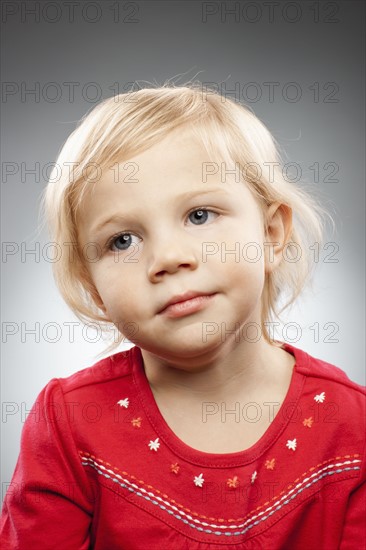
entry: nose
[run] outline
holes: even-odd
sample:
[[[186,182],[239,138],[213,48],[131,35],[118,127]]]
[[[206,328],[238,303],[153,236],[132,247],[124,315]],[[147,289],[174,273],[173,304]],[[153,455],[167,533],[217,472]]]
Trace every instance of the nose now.
[[[181,238],[174,237],[171,235],[163,239],[160,237],[157,241],[153,251],[150,264],[148,268],[148,277],[151,282],[158,282],[168,274],[173,274],[183,269],[190,270],[195,270],[199,263],[197,251],[196,252],[189,236],[185,235]]]

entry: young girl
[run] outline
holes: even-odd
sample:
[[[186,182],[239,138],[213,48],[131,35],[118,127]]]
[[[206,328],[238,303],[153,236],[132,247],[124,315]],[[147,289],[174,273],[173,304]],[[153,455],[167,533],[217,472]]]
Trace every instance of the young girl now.
[[[137,550],[300,549],[361,549],[365,541],[365,391],[350,380],[343,371],[289,344],[273,339],[272,320],[278,312],[278,302],[287,292],[287,304],[295,301],[312,272],[310,244],[321,240],[324,210],[309,195],[284,179],[273,139],[262,123],[244,106],[193,84],[140,90],[103,101],[78,126],[61,151],[44,199],[52,240],[62,246],[60,261],[54,264],[56,280],[64,299],[81,320],[98,320],[105,328],[116,327],[120,338],[107,351],[112,351],[125,336],[135,345],[127,351],[116,353],[66,378],[51,379],[39,395],[23,427],[19,459],[3,505],[1,535],[3,549]]]

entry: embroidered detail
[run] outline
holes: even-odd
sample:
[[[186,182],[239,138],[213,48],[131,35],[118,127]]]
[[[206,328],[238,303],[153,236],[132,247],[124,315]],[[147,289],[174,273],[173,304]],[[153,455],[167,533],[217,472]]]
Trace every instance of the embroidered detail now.
[[[273,470],[275,467],[275,458],[270,459],[272,460],[266,460],[265,465],[266,468],[270,470]]]
[[[157,489],[116,468],[112,469],[107,468],[110,464],[88,453],[79,451],[82,465],[91,467],[99,474],[133,493],[138,497],[143,498],[192,528],[199,531],[215,535],[235,536],[244,534],[255,526],[269,518],[279,510],[288,504],[301,493],[327,476],[332,476],[354,470],[360,470],[360,459],[348,460],[360,455],[352,455],[338,456],[322,463],[304,473],[300,478],[295,481],[296,485],[290,485],[286,494],[284,491],[250,512],[245,517],[233,519],[211,518],[194,512],[178,503]],[[201,519],[220,523],[219,525],[201,521]],[[343,462],[332,462],[335,460],[343,460]],[[243,529],[239,531],[232,531],[234,529]],[[121,476],[128,476],[130,480]],[[206,529],[202,527],[209,527],[212,529]],[[226,526],[224,522],[231,524]],[[230,531],[221,532],[225,529]],[[138,486],[135,482],[140,483]]]
[[[306,418],[303,420],[303,424],[306,428],[307,427],[311,428],[313,423],[314,422],[313,417],[308,417],[310,418]]]
[[[129,405],[129,399],[127,398],[125,398],[120,400],[116,403],[118,404],[122,407],[126,408],[127,409]]]
[[[177,474],[179,473],[180,467],[178,463],[173,463],[175,464],[171,464],[170,469],[172,473]]]
[[[233,519],[212,518],[194,512],[173,500],[160,491],[129,474],[116,468],[112,470],[105,467],[113,465],[86,452],[79,451],[82,465],[91,467],[100,475],[111,480],[129,491],[159,507],[162,511],[167,512],[193,529],[210,534],[231,536],[242,535],[274,514],[284,506],[288,504],[302,492],[318,482],[325,477],[362,469],[356,464],[361,463],[359,454],[352,455],[338,456],[323,462],[314,467],[295,480],[296,485],[289,485],[287,494],[283,491],[249,513],[244,517]],[[232,532],[212,531],[212,529],[228,529]],[[197,518],[209,521],[219,522],[221,525],[211,524]],[[137,485],[132,481],[122,477],[123,474],[141,485]],[[244,528],[243,530],[233,532],[232,529]],[[211,529],[207,529],[197,526],[197,524]],[[222,522],[226,522],[232,525],[226,525]],[[157,494],[151,493],[152,489]],[[344,462],[332,462],[342,460]]]
[[[286,444],[287,448],[290,450],[291,450],[295,451],[297,446],[297,441],[295,437],[293,440],[288,440]]]
[[[141,426],[141,421],[142,421],[141,417],[137,417],[139,418],[135,418],[131,420],[131,423],[133,426],[134,427],[140,428]]]
[[[239,483],[239,478],[236,476],[232,477],[234,478],[229,478],[227,481],[227,483],[228,487],[236,489],[238,487]]]
[[[151,451],[152,450],[157,451],[159,449],[160,445],[159,438],[157,438],[153,441],[150,441],[148,445]]]
[[[318,403],[323,403],[325,400],[325,392],[323,391],[324,392],[319,393],[321,394],[315,395],[314,400]]]
[[[202,487],[205,480],[203,479],[203,475],[202,473],[198,475],[200,476],[195,476],[194,479],[194,484],[199,487]]]
[[[251,483],[253,484],[255,481],[257,477],[257,471],[253,471],[255,472],[251,475]]]

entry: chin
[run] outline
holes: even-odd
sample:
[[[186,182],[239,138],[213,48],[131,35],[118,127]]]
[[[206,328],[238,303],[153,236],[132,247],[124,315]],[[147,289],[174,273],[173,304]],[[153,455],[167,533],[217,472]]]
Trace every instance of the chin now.
[[[161,342],[163,347],[158,347],[152,343],[144,345],[140,345],[141,348],[165,361],[170,362],[188,371],[197,370],[223,353],[222,347],[222,343],[220,339],[215,342],[213,341],[204,343],[200,340],[192,338],[188,339],[177,339],[173,338],[166,342]]]

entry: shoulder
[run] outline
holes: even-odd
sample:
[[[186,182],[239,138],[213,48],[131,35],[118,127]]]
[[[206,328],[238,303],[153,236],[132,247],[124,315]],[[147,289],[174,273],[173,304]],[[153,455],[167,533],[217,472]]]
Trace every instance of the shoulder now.
[[[326,361],[312,356],[304,351],[285,344],[284,349],[294,355],[296,360],[295,367],[295,372],[301,387],[298,404],[304,419],[311,418],[314,423],[321,427],[321,436],[328,439],[329,445],[339,446],[340,442],[347,443],[347,448],[357,448],[361,453],[365,442],[366,416],[366,388],[350,380],[346,373],[338,367]]]
[[[315,357],[300,349],[286,343],[283,348],[294,355],[296,362],[295,367],[297,372],[303,375],[306,379],[307,384],[318,388],[325,387],[337,392],[339,396],[341,396],[348,400],[356,401],[360,403],[365,403],[366,387],[359,384],[351,380],[348,376],[341,368],[322,359]]]
[[[62,377],[54,378],[43,388],[42,393],[46,393],[52,399],[56,399],[56,394],[60,394],[64,396],[73,397],[77,396],[82,397],[84,401],[90,396],[95,397],[109,391],[110,386],[116,386],[116,382],[121,387],[130,382],[131,376],[135,362],[135,346],[131,349],[108,356],[87,367],[80,370],[67,377]]]
[[[286,344],[282,347],[295,356],[294,378],[298,389],[297,398],[294,404],[294,416],[291,420],[290,429],[302,444],[306,449],[306,453],[314,462],[315,456],[318,464],[326,463],[330,460],[340,462],[354,460],[354,474],[357,478],[355,483],[361,483],[365,478],[366,467],[365,446],[366,414],[366,388],[350,380],[346,373],[337,366],[318,358],[314,357],[302,350]],[[350,478],[353,472],[347,470]],[[361,468],[363,472],[358,476]]]

